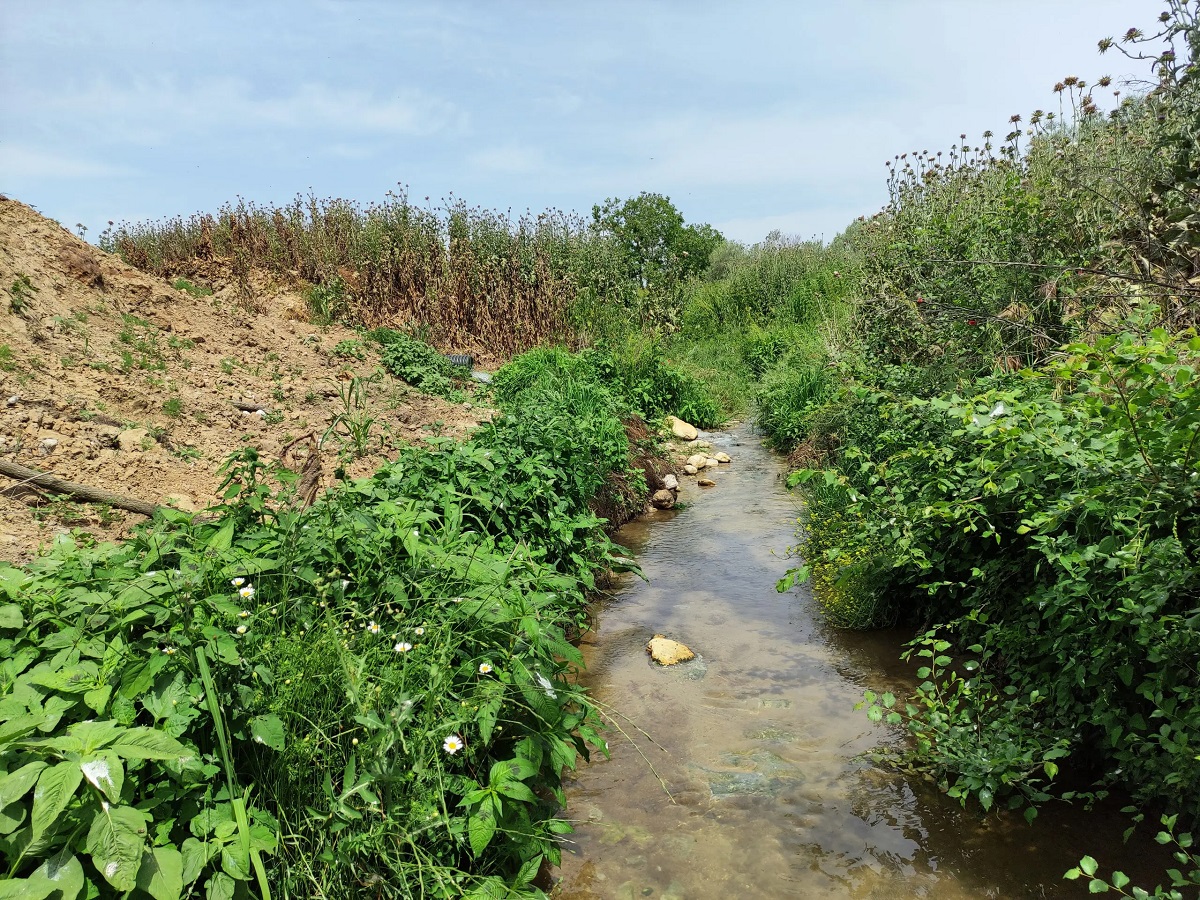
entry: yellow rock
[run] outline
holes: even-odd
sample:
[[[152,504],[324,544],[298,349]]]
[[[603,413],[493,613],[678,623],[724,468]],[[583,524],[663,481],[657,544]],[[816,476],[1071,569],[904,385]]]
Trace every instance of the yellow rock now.
[[[681,643],[667,638],[660,634],[656,634],[648,643],[646,648],[656,663],[667,666],[694,659],[695,655],[688,647]]]

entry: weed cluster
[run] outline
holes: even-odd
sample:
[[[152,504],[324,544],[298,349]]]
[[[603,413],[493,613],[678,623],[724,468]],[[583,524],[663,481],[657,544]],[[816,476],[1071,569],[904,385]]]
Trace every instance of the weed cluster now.
[[[572,676],[582,658],[566,637],[584,626],[585,595],[600,571],[628,567],[589,508],[611,472],[628,469],[628,442],[605,392],[542,379],[534,392],[508,394],[500,416],[465,443],[407,450],[371,478],[348,482],[307,509],[294,501],[294,474],[268,468],[249,447],[225,464],[224,500],[213,521],[169,509],[122,547],[78,547],[65,538],[26,570],[0,565],[0,826],[12,884],[34,897],[58,890],[111,898],[138,890],[175,899],[202,889],[211,897],[233,896],[251,884],[260,895],[440,897],[541,896],[530,884],[570,827],[555,815],[562,801],[560,776],[593,746],[603,748],[596,710]]]

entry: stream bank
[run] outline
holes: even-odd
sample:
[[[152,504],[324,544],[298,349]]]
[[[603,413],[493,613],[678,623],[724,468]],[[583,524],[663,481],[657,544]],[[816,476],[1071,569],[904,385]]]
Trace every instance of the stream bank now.
[[[853,708],[865,689],[903,691],[913,685],[907,665],[899,661],[903,632],[842,633],[824,625],[807,586],[781,595],[775,589],[799,512],[796,497],[785,490],[785,463],[762,447],[754,428],[747,425],[708,438],[734,460],[714,473],[717,486],[703,489],[687,478],[680,492],[683,510],[654,512],[617,532],[641,565],[649,583],[629,577],[595,611],[594,627],[583,643],[588,691],[622,730],[609,733],[612,759],[596,756],[568,782],[567,815],[577,826],[564,850],[555,897],[565,900],[654,897],[672,900],[713,898],[838,897],[1022,898],[1083,896],[1087,888],[1060,877],[1085,854],[1124,868],[1137,882],[1153,882],[1161,856],[1149,841],[1135,848],[1120,843],[1128,819],[1115,811],[1048,805],[1032,828],[1018,815],[980,815],[943,796],[927,781],[883,769],[863,757],[874,748],[904,740],[900,730],[874,724]],[[653,665],[644,646],[656,632],[681,641],[697,652],[699,659],[669,669]]]

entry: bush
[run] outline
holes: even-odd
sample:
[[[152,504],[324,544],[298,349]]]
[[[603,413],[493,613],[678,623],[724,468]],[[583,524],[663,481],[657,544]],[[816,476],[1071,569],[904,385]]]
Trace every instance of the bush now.
[[[509,396],[505,412],[463,444],[407,450],[371,478],[348,482],[307,510],[294,505],[291,474],[278,469],[279,491],[252,448],[225,466],[225,499],[212,522],[171,510],[125,545],[82,549],[65,540],[26,570],[0,565],[0,842],[12,886],[41,897],[58,887],[105,898],[140,892],[171,900],[204,889],[209,897],[242,895],[250,882],[259,895],[357,897],[365,884],[393,897],[542,896],[531,884],[543,861],[559,858],[561,775],[594,745],[603,748],[596,714],[573,674],[582,657],[566,638],[584,625],[586,595],[599,571],[628,567],[588,507],[610,474],[628,469],[628,443],[607,394],[593,384]]]
[[[381,345],[380,361],[391,374],[426,393],[457,400],[463,395],[457,383],[469,374],[465,368],[457,366],[429,344],[402,332],[387,328],[377,328],[367,333],[367,337]]]
[[[1200,796],[1200,768],[1191,749],[1200,740],[1199,621],[1194,614],[1200,583],[1195,551],[1200,531],[1200,484],[1195,473],[1200,415],[1199,339],[1154,331],[1142,339],[1128,333],[1070,347],[1062,364],[977,385],[973,395],[945,394],[928,399],[869,394],[881,421],[876,434],[844,449],[837,473],[826,476],[854,527],[848,535],[813,522],[817,542],[833,559],[863,546],[885,548],[886,566],[876,566],[864,588],[898,606],[906,621],[942,623],[913,649],[928,660],[918,675],[926,681],[904,713],[927,755],[957,793],[977,795],[986,806],[1007,792],[1015,804],[1044,799],[1059,767],[1068,761],[1101,784],[1119,783],[1140,798],[1178,803],[1190,817],[1200,816],[1192,798]],[[1089,773],[1089,752],[1103,756],[1101,771]]]

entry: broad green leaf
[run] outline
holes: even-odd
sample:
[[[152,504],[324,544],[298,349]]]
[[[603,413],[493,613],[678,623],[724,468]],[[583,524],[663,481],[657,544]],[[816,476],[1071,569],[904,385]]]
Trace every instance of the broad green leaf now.
[[[1085,855],[1079,862],[1079,867],[1082,872],[1090,877],[1095,875],[1098,868],[1098,863],[1094,858]]]
[[[90,753],[105,747],[114,742],[126,729],[118,723],[111,721],[89,721],[80,723],[73,726],[68,730],[68,734],[82,742],[83,748],[81,752]]]
[[[479,857],[490,842],[496,832],[497,824],[495,818],[489,813],[473,815],[468,821],[468,834],[472,852],[475,857]]]
[[[8,805],[24,796],[35,784],[41,771],[46,768],[48,764],[42,761],[33,761],[12,772],[0,777],[0,807]]]
[[[46,722],[47,718],[44,714],[39,715],[27,715],[17,716],[0,724],[0,747],[6,744],[23,737],[38,728]]]
[[[236,888],[236,883],[233,878],[223,872],[217,872],[206,882],[206,900],[233,900]]]
[[[78,858],[65,846],[62,850],[45,860],[31,876],[31,880],[42,879],[50,886],[49,900],[76,900],[85,887],[85,877],[82,865]]]
[[[148,893],[157,900],[178,900],[182,892],[184,884],[183,877],[184,860],[181,854],[175,847],[156,847],[143,853],[142,863],[137,875],[137,887]]]
[[[251,736],[254,742],[265,745],[277,751],[283,751],[285,747],[285,731],[283,721],[277,715],[261,715],[253,718],[250,723]]]
[[[6,806],[0,806],[0,836],[11,834],[23,825],[27,817],[27,810],[25,804],[15,802]]]
[[[6,562],[0,565],[0,589],[11,599],[16,599],[20,593],[22,588],[31,576]]]
[[[239,881],[249,880],[251,876],[251,867],[249,850],[238,843],[230,843],[221,848],[220,856],[221,870]]]
[[[216,852],[216,845],[212,843],[203,843],[192,837],[184,840],[181,853],[183,865],[182,872],[182,880],[185,885],[191,885],[198,878],[211,857],[210,851]]]
[[[529,787],[521,781],[505,780],[496,785],[496,789],[499,793],[518,801],[530,803],[535,803],[537,798]]]
[[[141,759],[177,760],[194,756],[193,751],[165,733],[151,728],[141,727],[129,729],[113,743],[111,749],[118,754],[126,758]]]
[[[0,900],[44,900],[56,887],[44,879],[31,878],[27,879],[13,878],[15,879],[0,880]]]
[[[1089,893],[1104,893],[1109,890],[1109,886],[1107,882],[1097,878],[1093,878],[1089,883],[1088,887]]]
[[[100,809],[95,813],[86,841],[85,849],[91,856],[94,865],[112,887],[119,891],[130,891],[135,887],[144,849],[146,845],[146,814],[132,807],[122,806]]]
[[[31,819],[32,835],[34,840],[57,823],[60,816],[74,797],[83,777],[77,761],[65,761],[43,771],[40,775],[33,796],[33,806]]]
[[[104,795],[110,803],[119,803],[124,779],[124,768],[120,759],[112,749],[86,755],[79,763],[79,767],[87,781]]]
[[[6,629],[17,630],[24,627],[24,619],[21,607],[15,604],[5,604],[0,607],[0,629]]]
[[[542,863],[543,857],[542,853],[524,862],[520,868],[516,877],[516,885],[523,886],[531,882],[537,875]]]
[[[113,690],[112,686],[106,684],[89,691],[84,694],[84,703],[98,714],[102,715],[112,694]]]
[[[208,549],[218,551],[228,550],[231,546],[235,525],[234,521],[231,519],[224,523],[222,527],[208,539]]]
[[[984,788],[979,791],[978,798],[985,812],[990,810],[993,804],[994,794],[990,789]]]

